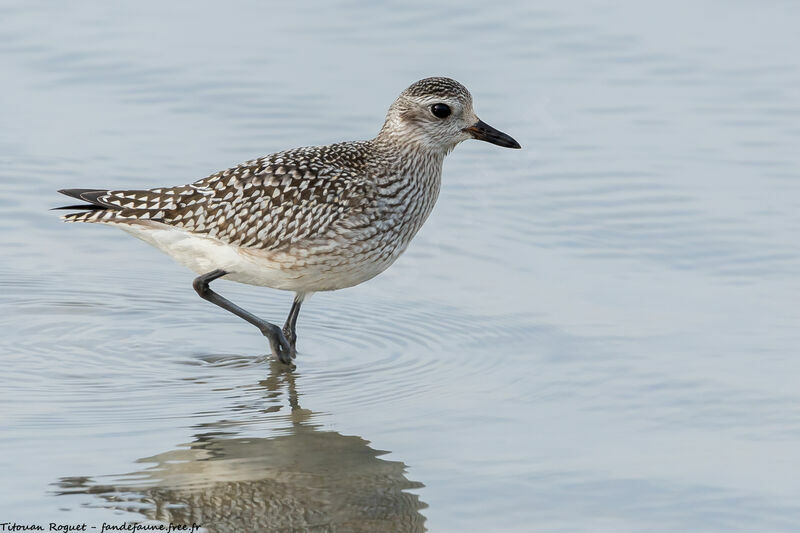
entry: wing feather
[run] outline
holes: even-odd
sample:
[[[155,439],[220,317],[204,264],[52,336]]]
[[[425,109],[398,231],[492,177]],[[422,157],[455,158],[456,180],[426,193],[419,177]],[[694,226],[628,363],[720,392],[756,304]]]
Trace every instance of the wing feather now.
[[[64,209],[80,209],[85,212],[65,215],[65,221],[124,223],[129,220],[152,220],[218,239],[229,244],[258,249],[275,250],[325,233],[336,224],[363,211],[375,196],[374,186],[367,176],[367,143],[344,143],[337,145],[294,149],[250,161],[185,186],[138,190],[67,189],[58,192],[87,202],[86,206],[65,206]]]

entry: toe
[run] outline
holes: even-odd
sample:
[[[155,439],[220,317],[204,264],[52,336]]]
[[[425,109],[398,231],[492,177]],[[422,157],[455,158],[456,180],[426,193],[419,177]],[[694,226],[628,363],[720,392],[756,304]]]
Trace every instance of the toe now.
[[[268,339],[273,356],[283,363],[290,364],[292,359],[292,349],[280,327],[275,326],[271,324],[268,324],[261,329],[262,333]]]
[[[292,334],[292,332],[286,328],[285,327],[282,331],[284,335],[284,336],[292,347],[294,348],[296,344],[296,336]]]
[[[292,359],[296,357],[295,351],[294,349],[280,330],[277,333],[269,338],[273,355],[284,364],[292,364]]]

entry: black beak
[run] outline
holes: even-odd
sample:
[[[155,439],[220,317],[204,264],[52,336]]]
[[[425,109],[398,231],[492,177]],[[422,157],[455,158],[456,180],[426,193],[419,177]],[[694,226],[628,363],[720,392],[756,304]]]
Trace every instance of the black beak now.
[[[508,135],[492,127],[480,120],[473,125],[462,130],[471,134],[476,139],[481,140],[500,146],[509,148],[520,149],[521,147],[518,142]]]

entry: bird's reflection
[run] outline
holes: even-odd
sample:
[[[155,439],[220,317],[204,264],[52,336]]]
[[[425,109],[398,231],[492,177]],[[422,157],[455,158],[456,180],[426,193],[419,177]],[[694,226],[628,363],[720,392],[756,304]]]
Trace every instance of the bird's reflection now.
[[[299,378],[278,363],[271,365],[269,377],[259,384],[266,396],[272,398],[286,392],[291,410],[289,428],[277,436],[266,438],[234,438],[236,422],[225,421],[197,426],[201,431],[189,445],[136,461],[152,465],[140,472],[124,476],[126,481],[103,484],[86,477],[61,478],[58,483],[58,494],[93,494],[101,498],[99,505],[142,514],[146,519],[185,524],[199,523],[210,531],[352,531],[357,532],[398,531],[406,532],[425,531],[424,518],[419,512],[426,505],[406,490],[424,486],[406,478],[404,463],[378,458],[384,453],[371,448],[364,439],[319,429],[309,422],[312,413],[299,407],[295,380]]]

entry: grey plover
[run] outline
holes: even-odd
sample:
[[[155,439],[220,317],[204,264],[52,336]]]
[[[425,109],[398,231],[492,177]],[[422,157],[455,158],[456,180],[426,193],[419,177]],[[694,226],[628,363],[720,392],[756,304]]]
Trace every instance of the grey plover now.
[[[374,139],[287,150],[252,160],[187,185],[140,190],[66,189],[58,191],[86,203],[56,208],[77,211],[61,217],[68,222],[112,224],[151,244],[200,275],[193,282],[194,289],[203,298],[255,325],[269,341],[273,355],[288,365],[296,355],[296,322],[302,301],[312,293],[350,287],[369,280],[389,267],[403,253],[430,213],[440,190],[443,159],[459,142],[473,138],[510,148],[521,148],[513,138],[487,125],[476,116],[469,91],[453,79],[433,76],[410,85],[389,108],[383,127]],[[258,318],[210,289],[210,282],[220,278],[295,292],[294,302],[283,328]]]

